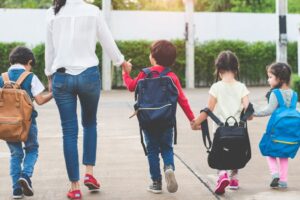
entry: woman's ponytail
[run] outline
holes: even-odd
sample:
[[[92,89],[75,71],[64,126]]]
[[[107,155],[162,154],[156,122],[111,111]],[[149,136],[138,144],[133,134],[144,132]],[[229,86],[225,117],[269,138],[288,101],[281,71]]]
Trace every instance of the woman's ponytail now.
[[[53,6],[55,15],[59,12],[62,7],[66,4],[66,0],[53,0]]]

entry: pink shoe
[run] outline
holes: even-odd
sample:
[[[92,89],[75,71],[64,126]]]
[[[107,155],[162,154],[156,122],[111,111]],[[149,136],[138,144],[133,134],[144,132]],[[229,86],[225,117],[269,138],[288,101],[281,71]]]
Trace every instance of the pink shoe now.
[[[216,194],[221,195],[225,193],[225,188],[229,185],[229,181],[227,173],[224,173],[224,174],[220,176],[218,181],[217,184],[215,191]]]
[[[229,189],[234,190],[240,189],[239,188],[239,183],[237,179],[232,179],[231,181],[230,179],[229,188]]]

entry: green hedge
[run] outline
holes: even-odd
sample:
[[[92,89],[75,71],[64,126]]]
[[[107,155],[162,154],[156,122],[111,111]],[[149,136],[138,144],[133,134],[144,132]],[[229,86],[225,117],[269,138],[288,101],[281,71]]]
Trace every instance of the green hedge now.
[[[292,79],[292,83],[291,85],[294,90],[298,93],[298,101],[300,101],[299,94],[300,96],[300,78],[297,74],[293,74]]]
[[[203,43],[196,43],[195,52],[195,83],[196,87],[209,86],[214,82],[214,61],[220,51],[226,50],[230,50],[236,53],[240,61],[240,80],[250,86],[266,85],[266,74],[265,69],[267,65],[275,61],[275,44],[270,42],[258,42],[252,43],[241,41],[222,41],[211,41]],[[134,76],[144,67],[149,66],[149,47],[152,41],[118,41],[117,43],[121,51],[127,59],[132,58],[133,70],[132,75]],[[179,77],[182,85],[185,85],[185,43],[181,40],[174,40],[173,43],[177,46],[178,55],[173,70]],[[42,44],[33,48],[33,51],[36,57],[37,62],[37,66],[33,71],[46,83],[46,78],[44,74],[44,45]],[[0,72],[6,71],[9,66],[8,59],[9,52],[17,45],[22,43],[0,43]],[[288,62],[292,67],[295,74],[297,71],[297,43],[293,42],[288,44]],[[121,69],[113,67],[112,73],[113,79],[113,88],[122,86]],[[97,54],[101,64],[102,56],[102,49],[98,44],[97,49]]]

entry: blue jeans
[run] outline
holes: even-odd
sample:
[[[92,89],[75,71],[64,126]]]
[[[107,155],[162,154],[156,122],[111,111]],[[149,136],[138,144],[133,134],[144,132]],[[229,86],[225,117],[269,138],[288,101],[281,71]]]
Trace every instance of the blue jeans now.
[[[22,142],[7,142],[7,144],[10,150],[11,155],[10,164],[10,174],[12,178],[13,185],[13,189],[20,188],[22,188],[21,187],[18,182],[18,181],[21,176],[21,174],[24,174],[28,176],[28,177],[32,177],[33,172],[35,163],[36,163],[38,156],[38,150],[39,146],[37,138],[37,134],[38,132],[36,123],[32,123],[29,132],[28,138],[26,142],[24,144],[24,149],[23,151]],[[25,150],[25,158],[24,155],[24,150]]]
[[[78,149],[77,145],[78,137],[77,101],[78,96],[81,106],[81,114],[83,130],[83,165],[95,165],[96,159],[97,137],[97,117],[96,117],[99,98],[100,98],[100,75],[98,67],[92,67],[77,75],[73,75],[58,72],[54,73],[52,83],[53,91],[53,95],[59,110],[63,135],[63,145],[65,161],[69,179],[70,181],[75,182],[79,180],[79,172]]]
[[[160,152],[164,163],[164,166],[172,166],[175,171],[174,161],[173,144],[173,128],[170,128],[163,132],[152,132],[145,130],[143,130],[147,150],[148,154],[147,156],[150,170],[151,178],[154,181],[161,180],[160,162],[159,155]]]

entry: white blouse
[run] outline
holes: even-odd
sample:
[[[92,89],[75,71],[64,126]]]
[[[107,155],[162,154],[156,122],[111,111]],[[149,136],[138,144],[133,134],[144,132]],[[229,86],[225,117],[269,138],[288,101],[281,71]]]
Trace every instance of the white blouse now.
[[[82,0],[67,0],[66,5],[62,7],[58,14],[54,15],[54,11],[52,7],[47,11],[47,34],[45,46],[45,74],[48,76],[54,73],[58,68],[65,67],[68,74],[77,75],[90,67],[99,65],[99,61],[95,52],[96,48],[96,44],[99,40],[103,49],[117,66],[121,65],[124,61],[124,57],[119,50],[99,8],[93,5],[86,3]]]

